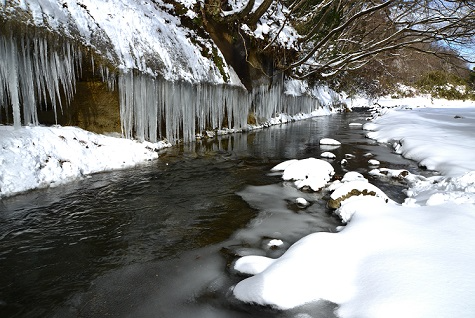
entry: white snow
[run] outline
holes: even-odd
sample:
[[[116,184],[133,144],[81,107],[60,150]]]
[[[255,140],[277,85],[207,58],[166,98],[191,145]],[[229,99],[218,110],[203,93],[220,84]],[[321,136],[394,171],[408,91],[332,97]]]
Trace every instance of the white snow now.
[[[281,246],[284,244],[282,240],[278,239],[273,239],[268,242],[268,246],[272,247],[276,247]]]
[[[379,161],[375,159],[370,159],[369,161],[368,159],[368,164],[374,166],[380,165],[380,161]]]
[[[323,145],[331,145],[338,146],[342,144],[338,141],[334,139],[330,138],[323,138],[321,139],[320,140],[320,144]]]
[[[393,144],[397,153],[414,160],[431,170],[436,170],[447,176],[457,176],[469,171],[475,170],[475,139],[471,137],[474,135],[475,108],[419,108],[412,110],[399,109],[386,111],[384,115],[364,125],[364,129],[369,130],[367,136],[380,142],[389,142]]]
[[[156,143],[142,142],[91,133],[75,127],[40,127],[42,126],[16,128],[0,125],[0,198],[36,188],[54,186],[98,172],[131,167],[140,163],[158,158],[157,150],[170,145],[163,142]]]
[[[336,155],[331,152],[323,152],[322,154],[321,152],[321,157],[324,158],[332,159],[336,158]]]
[[[309,205],[310,204],[305,198],[299,197],[300,198],[296,198],[295,201],[296,202],[298,206],[303,207],[305,207]]]
[[[350,171],[346,173],[345,174],[342,179],[341,182],[359,181],[363,181],[368,182],[368,180],[360,173],[354,171]]]
[[[344,201],[336,213],[350,222],[336,233],[317,233],[306,236],[293,245],[280,258],[272,259],[261,256],[257,259],[246,256],[240,258],[239,272],[255,275],[239,282],[233,289],[233,294],[242,301],[270,306],[285,310],[319,300],[327,300],[337,304],[336,316],[344,317],[475,317],[475,305],[472,298],[475,293],[475,230],[475,133],[475,108],[448,108],[440,108],[388,111],[372,123],[364,125],[369,137],[392,144],[398,152],[440,172],[441,176],[427,177],[415,175],[403,170],[375,169],[370,173],[375,177],[405,179],[408,185],[406,201],[402,204],[387,202],[384,196],[353,196]],[[368,187],[369,183],[358,173],[352,172],[339,181],[334,181],[330,186],[334,196],[349,189]]]
[[[168,80],[183,80],[191,82],[203,82],[222,83],[226,81],[213,61],[205,56],[212,54],[212,49],[223,62],[223,68],[229,76],[229,70],[223,56],[212,41],[201,37],[181,24],[180,18],[169,12],[173,12],[173,6],[162,1],[152,1],[117,0],[109,1],[83,0],[79,2],[74,0],[24,0],[23,4],[16,1],[10,1],[6,8],[0,7],[0,13],[5,10],[12,19],[17,17],[23,21],[27,15],[31,15],[31,21],[25,21],[48,29],[92,48],[105,58],[109,58],[109,62],[123,70],[135,69],[154,76],[159,74]],[[180,1],[189,9],[196,1]],[[195,14],[189,10],[185,15],[192,18]]]
[[[291,24],[287,20],[286,16],[289,12],[288,8],[279,2],[274,2],[263,16],[261,16],[254,31],[252,31],[248,25],[244,24],[241,27],[242,30],[252,37],[263,39],[267,38],[271,40],[275,39],[272,45],[294,49],[298,49],[299,46],[298,41],[300,36]],[[227,16],[234,13],[239,12],[246,6],[247,2],[248,1],[234,0],[227,1],[233,10],[224,12],[223,15]],[[256,0],[254,6],[251,12],[255,11],[263,1],[261,0]]]
[[[300,189],[306,187],[310,187],[314,192],[324,187],[334,173],[333,167],[326,161],[320,159],[310,158],[306,159],[298,160],[290,160],[280,164],[271,169],[274,171],[283,171],[282,179],[287,181],[289,180],[293,180],[297,188]]]

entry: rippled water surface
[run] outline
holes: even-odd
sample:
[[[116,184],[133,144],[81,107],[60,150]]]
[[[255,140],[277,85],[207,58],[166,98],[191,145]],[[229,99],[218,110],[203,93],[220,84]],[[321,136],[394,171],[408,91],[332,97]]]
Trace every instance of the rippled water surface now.
[[[270,172],[270,168],[287,159],[317,157],[324,151],[331,150],[338,158],[330,161],[339,175],[345,173],[338,162],[348,154],[354,154],[346,168],[366,174],[369,170],[366,154],[370,151],[382,166],[418,172],[415,164],[392,153],[388,147],[364,138],[361,127],[349,127],[350,122],[364,123],[366,114],[354,113],[321,117],[253,132],[223,137],[212,142],[199,142],[162,151],[160,159],[132,169],[98,174],[59,187],[34,191],[0,200],[0,317],[287,317],[299,312],[309,312],[314,316],[329,317],[335,305],[322,302],[284,313],[239,303],[230,296],[230,287],[243,278],[233,272],[231,265],[238,255],[257,254],[278,257],[296,240],[314,231],[332,231],[340,224],[325,207],[325,199],[316,194],[300,192]],[[402,186],[371,180],[397,201],[403,201]],[[326,149],[318,143],[323,136],[341,140],[342,146],[336,149]],[[300,209],[292,202],[300,195],[315,203],[305,210]],[[284,246],[279,249],[268,248],[267,242],[274,237],[284,241]]]

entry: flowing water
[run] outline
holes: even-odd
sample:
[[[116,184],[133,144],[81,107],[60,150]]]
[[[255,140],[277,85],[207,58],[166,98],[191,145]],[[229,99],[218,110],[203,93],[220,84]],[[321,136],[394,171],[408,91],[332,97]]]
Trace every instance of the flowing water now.
[[[0,201],[0,317],[294,317],[297,313],[308,312],[314,317],[330,317],[336,305],[322,302],[286,312],[244,304],[234,300],[229,289],[243,277],[233,271],[232,263],[239,255],[254,254],[278,257],[294,242],[307,234],[318,231],[334,231],[339,222],[325,207],[325,198],[320,194],[300,192],[269,171],[273,166],[285,160],[297,158],[319,157],[321,152],[328,150],[318,144],[324,136],[342,141],[342,146],[331,150],[338,158],[330,161],[339,175],[350,169],[366,174],[369,170],[367,153],[371,153],[385,167],[420,173],[416,164],[392,153],[391,149],[366,138],[361,127],[348,126],[350,122],[365,123],[365,113],[353,113],[320,117],[257,131],[220,137],[213,141],[203,141],[164,150],[159,160],[127,170],[95,174],[85,179],[55,188],[37,190]],[[370,179],[399,203],[404,199],[403,186]],[[299,195],[314,203],[304,210],[297,207],[293,202]],[[277,249],[268,247],[269,239],[281,239],[285,244]],[[348,154],[354,155],[343,170],[339,161]]]

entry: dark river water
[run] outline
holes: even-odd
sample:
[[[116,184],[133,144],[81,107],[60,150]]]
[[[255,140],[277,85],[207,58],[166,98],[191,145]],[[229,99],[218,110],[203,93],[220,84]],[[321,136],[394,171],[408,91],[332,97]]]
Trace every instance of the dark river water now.
[[[322,302],[285,312],[241,303],[233,299],[230,288],[244,278],[233,271],[232,264],[238,256],[250,254],[278,257],[293,243],[307,234],[319,231],[334,231],[339,222],[326,208],[325,198],[321,194],[299,192],[290,184],[282,182],[279,175],[270,173],[271,167],[285,160],[320,156],[323,151],[331,150],[338,158],[330,160],[339,176],[344,173],[339,161],[348,154],[355,155],[344,169],[358,171],[366,175],[369,170],[367,153],[371,153],[385,167],[399,169],[404,168],[419,174],[417,165],[392,153],[391,149],[366,138],[360,126],[348,126],[353,122],[365,123],[366,113],[351,113],[320,117],[252,132],[226,136],[213,141],[200,142],[164,150],[158,160],[127,170],[95,174],[85,179],[55,188],[38,190],[0,200],[0,317],[294,317],[306,312],[312,317],[331,317],[336,305]],[[403,186],[370,179],[399,203],[404,201]],[[342,146],[335,149],[326,149],[318,143],[324,136],[342,141]],[[301,210],[293,201],[298,197],[305,197],[313,205]],[[284,244],[278,248],[270,248],[267,243],[274,238],[283,240]]]

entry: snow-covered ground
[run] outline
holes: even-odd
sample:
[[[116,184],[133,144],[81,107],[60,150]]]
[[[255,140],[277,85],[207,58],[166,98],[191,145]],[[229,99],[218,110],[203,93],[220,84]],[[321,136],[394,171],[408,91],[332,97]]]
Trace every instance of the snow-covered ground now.
[[[0,198],[21,192],[37,188],[59,185],[98,172],[131,167],[141,163],[158,158],[157,150],[171,145],[163,142],[155,143],[141,142],[115,137],[95,134],[76,127],[27,127],[15,128],[11,126],[0,126]]]
[[[373,120],[364,126],[369,137],[393,144],[398,152],[417,161],[428,168],[440,170],[441,176],[425,177],[395,170],[375,169],[370,173],[381,178],[402,177],[408,182],[407,199],[402,205],[389,200],[358,175],[350,174],[340,181],[329,184],[328,189],[335,189],[334,196],[353,183],[355,189],[362,193],[376,191],[376,196],[354,196],[342,201],[336,213],[349,222],[337,233],[314,233],[300,240],[278,259],[250,256],[241,257],[236,264],[236,270],[253,275],[237,284],[232,293],[242,301],[274,306],[281,309],[293,308],[317,300],[324,299],[338,304],[337,315],[343,317],[475,317],[475,307],[472,297],[475,292],[475,274],[472,269],[475,259],[475,144],[475,107],[452,108],[417,108],[407,101],[387,101],[390,107],[380,110]],[[163,143],[154,144],[95,134],[72,127],[23,127],[19,129],[0,125],[0,197],[39,187],[54,186],[95,172],[129,167],[158,157],[156,149],[167,146]],[[312,179],[319,173],[297,169],[298,161],[278,169],[285,171],[289,166],[299,176],[294,178],[287,173],[285,178],[298,182],[310,172]],[[326,180],[333,174],[328,168],[321,176]]]
[[[355,195],[343,200],[335,213],[348,222],[338,233],[317,233],[306,236],[292,246],[278,259],[250,255],[237,259],[235,270],[252,276],[241,281],[233,288],[233,294],[242,301],[286,309],[294,308],[309,302],[326,300],[339,304],[335,314],[340,317],[475,317],[475,274],[472,268],[475,263],[475,129],[475,107],[466,107],[469,103],[454,103],[465,108],[453,108],[451,104],[444,108],[413,108],[420,104],[417,99],[378,101],[380,105],[399,106],[390,110],[382,110],[380,116],[364,126],[370,137],[382,142],[391,142],[398,153],[418,161],[427,168],[440,170],[441,176],[425,177],[402,171],[375,168],[370,174],[383,178],[403,178],[408,182],[407,198],[403,204],[392,202],[383,195]],[[336,189],[331,199],[345,187],[367,193],[372,190],[368,183],[352,175],[329,185],[328,189]],[[299,176],[310,174],[304,164],[301,171],[295,167],[300,161],[294,161],[290,164]],[[426,106],[444,105],[444,101],[423,100]]]

